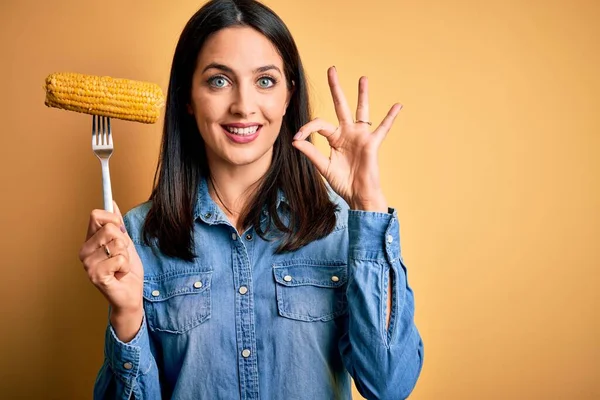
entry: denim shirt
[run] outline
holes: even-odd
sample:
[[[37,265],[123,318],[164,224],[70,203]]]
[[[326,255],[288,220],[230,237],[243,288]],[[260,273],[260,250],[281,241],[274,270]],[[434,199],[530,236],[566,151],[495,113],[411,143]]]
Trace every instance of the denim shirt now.
[[[209,196],[206,181],[201,182],[196,203],[193,237],[197,258],[191,262],[166,256],[155,246],[142,243],[142,225],[151,204],[145,203],[131,210],[123,219],[144,266],[144,317],[140,331],[129,343],[120,342],[109,323],[105,339],[105,360],[94,386],[94,399],[306,399],[351,399],[351,375],[361,395],[369,399],[400,399],[408,397],[415,385],[423,364],[423,343],[414,322],[414,301],[400,252],[399,225],[396,212],[382,213],[349,210],[341,198],[332,192],[332,199],[339,205],[336,228],[329,235],[291,253],[275,254],[278,243],[262,239],[251,227],[240,235]],[[391,269],[392,273],[392,304],[389,327],[386,326],[388,286]],[[284,210],[285,196],[279,195],[278,210]]]

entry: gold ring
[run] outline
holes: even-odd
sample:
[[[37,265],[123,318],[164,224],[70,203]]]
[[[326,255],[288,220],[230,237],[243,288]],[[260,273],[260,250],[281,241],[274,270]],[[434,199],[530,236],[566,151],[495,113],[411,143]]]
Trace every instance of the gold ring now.
[[[355,123],[364,123],[369,125],[370,127],[372,124],[372,122],[368,121],[358,120],[356,120]]]
[[[108,247],[106,246],[108,245],[103,244],[102,246],[104,249],[105,253],[109,259],[110,257],[111,259],[112,255]]]

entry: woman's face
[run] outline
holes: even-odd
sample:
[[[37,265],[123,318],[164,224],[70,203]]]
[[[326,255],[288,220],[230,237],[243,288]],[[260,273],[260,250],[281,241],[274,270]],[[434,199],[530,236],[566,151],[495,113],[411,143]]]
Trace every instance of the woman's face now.
[[[225,28],[217,32],[206,41],[198,56],[197,66],[192,79],[191,102],[188,109],[194,116],[205,143],[208,160],[211,168],[229,168],[237,166],[251,166],[266,172],[271,162],[273,145],[279,133],[290,95],[287,87],[282,59],[273,44],[262,34],[248,27]]]

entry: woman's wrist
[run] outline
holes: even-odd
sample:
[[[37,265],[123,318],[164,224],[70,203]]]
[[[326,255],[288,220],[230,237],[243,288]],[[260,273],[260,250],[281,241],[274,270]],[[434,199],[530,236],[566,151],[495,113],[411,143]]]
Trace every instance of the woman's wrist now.
[[[351,209],[354,210],[387,213],[388,211],[388,207],[387,202],[383,194],[378,194],[378,195],[353,199],[348,203]]]
[[[116,335],[122,342],[126,343],[132,340],[136,336],[140,329],[143,319],[144,312],[143,308],[136,310],[119,311],[115,309],[111,310],[110,318],[110,322]]]

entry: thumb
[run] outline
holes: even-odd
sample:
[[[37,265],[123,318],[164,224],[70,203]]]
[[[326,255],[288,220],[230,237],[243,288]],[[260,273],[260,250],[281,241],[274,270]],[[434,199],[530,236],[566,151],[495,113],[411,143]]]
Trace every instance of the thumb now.
[[[115,214],[117,214],[121,222],[121,228],[120,226],[121,231],[127,235],[128,236],[124,222],[124,220],[121,212],[116,202],[113,199],[113,209]]]
[[[115,214],[117,214],[122,220],[122,215],[118,206],[116,202],[113,199],[113,209]]]
[[[330,159],[320,153],[318,149],[312,143],[305,140],[295,140],[291,143],[295,148],[304,154],[315,166],[321,175],[325,176],[329,167]]]

